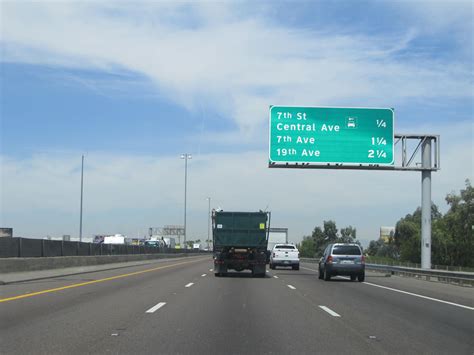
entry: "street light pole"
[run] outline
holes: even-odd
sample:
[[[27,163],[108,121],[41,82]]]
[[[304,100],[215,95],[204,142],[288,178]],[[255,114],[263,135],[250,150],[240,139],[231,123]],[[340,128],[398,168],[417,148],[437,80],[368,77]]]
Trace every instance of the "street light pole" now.
[[[183,245],[184,243],[184,248],[187,249],[186,242],[186,216],[187,192],[187,163],[188,159],[192,159],[192,155],[187,153],[185,153],[181,155],[181,159],[184,159],[185,161],[185,181],[184,200],[184,238]]]
[[[84,155],[82,155],[81,177],[81,186],[80,205],[80,224],[79,237],[79,241],[82,242],[82,222],[83,204],[83,179],[84,161]]]
[[[211,219],[211,197],[208,197],[207,199],[209,203],[208,206],[208,229],[207,246],[207,251],[209,251],[210,247],[209,243],[210,239],[210,235]]]

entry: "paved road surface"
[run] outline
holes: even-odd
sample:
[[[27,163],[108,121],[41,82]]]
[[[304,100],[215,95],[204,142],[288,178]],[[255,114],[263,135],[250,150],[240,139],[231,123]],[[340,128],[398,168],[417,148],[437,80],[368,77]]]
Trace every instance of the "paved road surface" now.
[[[474,354],[474,289],[369,273],[365,283],[351,282],[342,278],[329,282],[318,280],[314,264],[303,264],[299,272],[286,269],[271,270],[264,279],[252,278],[247,273],[235,273],[223,278],[213,277],[211,257],[204,257],[178,259],[121,269],[0,286],[0,354],[46,354],[63,353],[74,354],[137,353],[160,354],[312,354],[316,353],[359,354],[397,353],[404,354]]]

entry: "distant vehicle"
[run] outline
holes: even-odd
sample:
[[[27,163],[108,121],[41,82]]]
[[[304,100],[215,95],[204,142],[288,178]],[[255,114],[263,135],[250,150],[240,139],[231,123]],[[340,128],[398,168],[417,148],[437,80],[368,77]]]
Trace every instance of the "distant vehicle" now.
[[[270,212],[235,212],[213,211],[212,216],[213,247],[214,257],[214,268],[215,276],[219,276],[226,275],[229,269],[238,271],[242,271],[246,269],[251,270],[253,276],[258,277],[264,277],[266,272],[266,251],[267,247],[270,218]]]
[[[108,236],[104,237],[103,245],[104,244],[125,244],[125,239],[126,237],[120,234],[116,234],[113,236]]]
[[[160,240],[146,240],[144,244],[146,245],[144,246],[158,247],[162,247],[164,246],[164,242]]]
[[[198,243],[194,243],[193,246],[193,251],[199,251],[201,247],[202,246]]]
[[[332,276],[342,275],[345,276],[349,276],[353,282],[356,278],[362,283],[365,279],[365,259],[361,248],[358,244],[340,243],[336,243],[334,244],[329,244],[326,248],[322,257],[319,262],[319,279],[323,279],[329,281]]]
[[[295,245],[291,244],[276,244],[273,249],[271,253],[270,262],[270,268],[274,269],[278,266],[292,267],[293,270],[299,270],[300,265],[299,256],[299,252]]]
[[[109,237],[106,235],[95,235],[93,239],[93,243],[95,243],[99,244],[104,242],[105,237]]]

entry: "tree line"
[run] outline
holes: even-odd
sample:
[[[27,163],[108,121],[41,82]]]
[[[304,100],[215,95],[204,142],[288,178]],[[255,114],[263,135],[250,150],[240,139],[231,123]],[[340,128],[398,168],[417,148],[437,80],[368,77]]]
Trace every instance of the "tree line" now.
[[[465,189],[461,189],[459,194],[453,193],[447,194],[445,200],[449,207],[448,211],[443,215],[435,204],[431,205],[432,232],[431,236],[432,240],[431,257],[432,264],[467,267],[474,267],[474,189],[469,180],[465,180]],[[365,253],[370,256],[383,257],[405,262],[420,263],[421,255],[421,209],[419,206],[412,214],[408,214],[396,223],[395,232],[387,242],[380,239],[371,241]],[[326,246],[331,243],[355,243],[360,244],[356,237],[356,228],[349,226],[338,230],[334,220],[324,221],[322,227],[316,226],[311,235],[304,237],[298,248],[302,257],[317,258],[321,257]]]
[[[323,227],[317,226],[314,229],[311,236],[304,236],[302,241],[298,246],[301,257],[316,258],[321,257],[326,246],[331,243],[356,243],[360,245],[359,241],[356,238],[356,229],[351,226],[346,227],[338,231],[335,221],[330,220],[323,222]]]
[[[434,203],[431,207],[432,229],[431,262],[435,265],[443,265],[469,267],[474,267],[474,240],[473,236],[474,216],[474,190],[469,180],[465,180],[465,189],[461,189],[459,194],[451,193],[446,196],[445,200],[450,209],[443,215]],[[417,207],[413,214],[409,214],[397,221],[394,235],[386,243],[381,240],[371,241],[367,251],[367,255],[391,258],[397,260],[415,263],[420,263],[421,253],[421,208]]]

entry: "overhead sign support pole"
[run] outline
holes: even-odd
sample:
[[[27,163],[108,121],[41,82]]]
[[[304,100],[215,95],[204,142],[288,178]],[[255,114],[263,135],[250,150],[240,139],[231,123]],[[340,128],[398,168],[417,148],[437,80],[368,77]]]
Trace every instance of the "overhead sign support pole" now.
[[[422,219],[421,226],[421,267],[424,269],[431,269],[431,139],[424,139],[422,145],[422,168],[427,169],[422,171],[422,193],[421,210],[422,214],[421,219]]]

